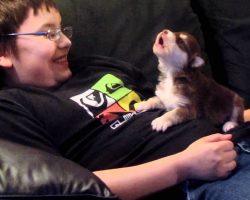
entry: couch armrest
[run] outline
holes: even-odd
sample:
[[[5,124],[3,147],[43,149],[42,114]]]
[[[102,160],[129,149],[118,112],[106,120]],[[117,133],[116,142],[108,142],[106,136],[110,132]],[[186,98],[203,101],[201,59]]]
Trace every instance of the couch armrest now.
[[[91,172],[75,163],[59,156],[55,155],[36,149],[18,144],[3,140],[0,140],[0,199],[35,199],[39,198],[54,199],[64,199],[68,197],[68,199],[78,199],[79,197],[89,199],[119,199],[114,195],[113,195],[103,182]]]

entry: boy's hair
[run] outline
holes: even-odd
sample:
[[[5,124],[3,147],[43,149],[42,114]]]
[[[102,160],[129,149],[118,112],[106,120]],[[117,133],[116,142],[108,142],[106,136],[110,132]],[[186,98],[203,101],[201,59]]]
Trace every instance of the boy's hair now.
[[[13,33],[16,32],[27,17],[29,9],[33,9],[35,15],[37,14],[39,9],[40,9],[44,4],[49,12],[49,8],[54,8],[58,10],[57,6],[53,0],[0,0],[0,54],[7,53],[5,52],[10,51],[15,54],[16,54],[16,37],[14,36],[9,37],[4,35],[9,33]]]

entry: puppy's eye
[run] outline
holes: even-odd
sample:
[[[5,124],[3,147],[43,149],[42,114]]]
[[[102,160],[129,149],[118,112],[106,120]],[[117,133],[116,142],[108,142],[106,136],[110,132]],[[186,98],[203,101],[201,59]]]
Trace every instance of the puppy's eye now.
[[[176,41],[176,42],[179,47],[180,48],[185,51],[189,50],[188,49],[188,46],[184,40],[185,39],[183,39],[180,37],[178,37]]]
[[[185,43],[183,39],[179,37],[177,39],[177,44],[183,46],[185,45]]]

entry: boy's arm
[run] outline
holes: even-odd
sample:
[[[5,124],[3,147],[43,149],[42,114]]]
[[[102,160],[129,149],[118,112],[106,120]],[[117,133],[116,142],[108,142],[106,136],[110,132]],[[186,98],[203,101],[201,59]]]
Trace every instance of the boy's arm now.
[[[230,174],[230,173],[236,166],[235,159],[236,155],[233,144],[230,140],[232,136],[230,135],[213,134],[202,138],[193,143],[185,150],[179,153],[136,166],[121,168],[98,171],[94,172],[101,180],[105,182],[111,190],[113,192],[123,199],[137,199],[159,191],[177,184],[188,179],[193,179],[212,180],[224,177]]]

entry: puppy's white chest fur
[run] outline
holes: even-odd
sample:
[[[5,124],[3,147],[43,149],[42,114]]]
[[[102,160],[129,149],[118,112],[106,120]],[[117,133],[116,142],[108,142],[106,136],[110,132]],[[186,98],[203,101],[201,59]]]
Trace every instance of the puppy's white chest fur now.
[[[189,101],[186,97],[181,95],[177,93],[176,88],[174,84],[174,80],[172,74],[170,73],[158,83],[155,93],[164,105],[164,106],[168,112],[169,111],[172,110],[178,107],[186,105]]]

